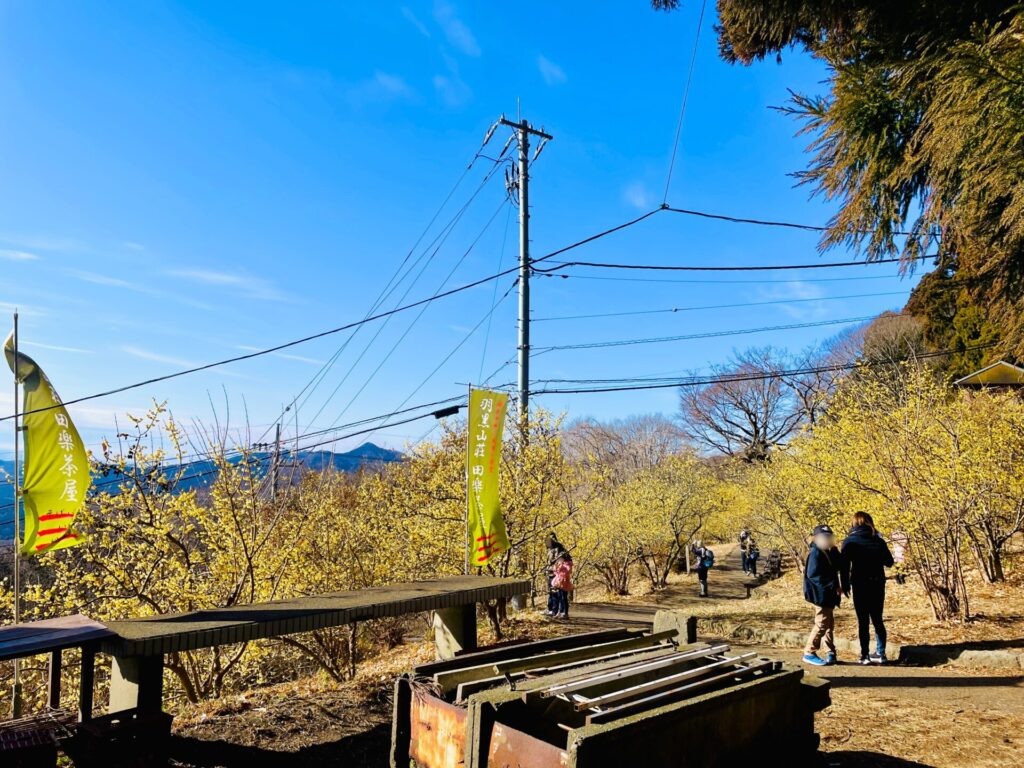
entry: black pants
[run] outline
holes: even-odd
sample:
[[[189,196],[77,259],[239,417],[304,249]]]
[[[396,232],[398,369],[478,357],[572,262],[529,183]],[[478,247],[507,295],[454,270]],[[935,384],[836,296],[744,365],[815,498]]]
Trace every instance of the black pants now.
[[[860,648],[862,657],[869,656],[870,630],[873,624],[876,638],[876,651],[880,654],[884,653],[886,646],[887,635],[883,619],[883,614],[885,594],[885,580],[873,580],[852,584],[853,600],[855,611],[857,616]]]
[[[700,594],[705,597],[708,593],[708,568],[699,565],[696,570],[697,575],[700,588]]]

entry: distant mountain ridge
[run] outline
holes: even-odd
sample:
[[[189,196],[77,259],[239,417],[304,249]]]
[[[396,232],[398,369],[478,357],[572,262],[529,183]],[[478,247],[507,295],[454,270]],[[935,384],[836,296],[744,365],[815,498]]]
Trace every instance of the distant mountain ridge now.
[[[329,467],[341,472],[354,472],[361,469],[401,461],[404,457],[403,453],[367,442],[350,451],[338,453],[327,451],[306,451],[298,454],[302,468],[311,471],[321,471]],[[7,540],[13,537],[13,518],[12,513],[13,485],[8,479],[13,473],[13,461],[0,459],[0,541]],[[205,459],[184,464],[182,479],[176,488],[181,491],[192,490],[202,487],[209,481],[214,467],[214,463]],[[282,473],[289,471],[294,461],[293,455],[283,446]],[[269,468],[271,453],[253,453],[261,462],[261,468],[265,471]]]

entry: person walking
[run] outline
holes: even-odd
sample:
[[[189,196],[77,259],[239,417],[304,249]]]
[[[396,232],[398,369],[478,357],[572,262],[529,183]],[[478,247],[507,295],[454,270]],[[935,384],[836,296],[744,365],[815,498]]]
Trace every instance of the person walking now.
[[[814,625],[804,649],[803,661],[814,666],[834,665],[838,662],[834,637],[834,611],[840,604],[844,588],[843,577],[844,571],[842,554],[836,547],[832,529],[826,525],[820,525],[814,528],[804,571],[803,587],[805,599],[815,606]],[[827,656],[823,660],[817,653],[823,644]]]
[[[555,565],[561,555],[566,549],[559,541],[554,532],[550,532],[545,539],[546,555],[545,573],[548,587],[548,598],[546,616],[555,617],[559,611],[559,601],[558,590],[553,586],[554,570]]]
[[[694,553],[696,561],[696,569],[699,585],[699,597],[709,597],[708,586],[708,572],[714,564],[714,552],[709,548],[704,546],[699,542],[695,542],[694,547]]]
[[[849,577],[842,582],[852,588],[854,606],[858,622],[858,629],[861,657],[860,664],[887,664],[886,649],[887,634],[883,619],[885,592],[885,568],[894,566],[894,559],[885,540],[876,529],[871,515],[865,512],[856,512],[853,517],[853,526],[842,546],[843,568],[848,569]],[[875,632],[875,652],[869,655],[870,631],[872,625]]]
[[[748,539],[746,553],[745,558],[746,556],[747,569],[750,575],[757,577],[757,564],[760,554],[757,546],[752,537]]]
[[[562,619],[568,619],[569,605],[569,594],[574,588],[572,580],[573,563],[571,555],[567,550],[563,549],[554,565],[552,584],[556,591],[556,609],[555,618]]]
[[[745,528],[740,531],[738,539],[740,544],[742,569],[744,573],[748,573],[749,569],[747,554],[747,544],[751,537],[749,531]]]

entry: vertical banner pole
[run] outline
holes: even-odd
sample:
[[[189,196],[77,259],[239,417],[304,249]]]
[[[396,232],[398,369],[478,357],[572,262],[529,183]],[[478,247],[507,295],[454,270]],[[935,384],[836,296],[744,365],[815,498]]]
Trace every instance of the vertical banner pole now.
[[[20,436],[20,407],[19,398],[20,390],[18,380],[19,367],[18,346],[19,342],[18,313],[16,309],[13,316],[13,337],[15,361],[14,392],[14,540],[14,575],[13,579],[14,623],[18,624],[21,620],[21,557],[20,553],[21,541],[21,519]],[[22,702],[21,659],[15,659],[12,693],[12,718],[16,719],[21,716]]]
[[[472,426],[467,417],[467,433],[466,466],[465,474],[466,478],[465,532],[465,542],[464,571],[465,575],[469,575],[470,571],[470,564],[472,541],[472,537],[470,529],[469,511],[470,507],[470,454],[472,443],[471,434]],[[469,414],[469,408],[472,398],[472,384],[468,384],[467,415]]]

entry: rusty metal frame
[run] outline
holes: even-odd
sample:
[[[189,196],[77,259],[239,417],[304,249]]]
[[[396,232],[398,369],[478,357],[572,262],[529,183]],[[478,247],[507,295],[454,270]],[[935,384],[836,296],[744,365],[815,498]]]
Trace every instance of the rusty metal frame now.
[[[646,697],[605,709],[597,709],[586,717],[587,725],[606,722],[628,715],[631,711],[660,705],[664,700],[684,693],[690,694],[728,680],[742,681],[746,677],[762,672],[766,674],[777,671],[781,666],[780,662],[768,660],[761,660],[756,664],[744,666],[738,670],[731,670],[725,673],[691,683],[666,691],[662,691]]]
[[[652,691],[664,689],[682,681],[698,677],[712,670],[729,664],[733,664],[758,655],[754,652],[732,657],[728,657],[697,668],[633,686],[592,698],[585,697],[578,694],[571,694],[569,698],[577,711],[591,709],[626,699]]]
[[[437,768],[450,765],[461,764],[464,756],[468,712],[463,708],[455,706],[435,696],[418,691],[413,691],[409,707],[409,756],[419,765]]]
[[[517,768],[528,766],[532,768],[564,768],[569,765],[569,755],[564,749],[497,721],[492,727],[487,760],[487,768]]]
[[[539,693],[544,698],[569,694],[592,686],[657,670],[672,667],[729,651],[731,646],[723,644],[686,652],[675,652],[653,660],[633,663],[629,665],[615,670],[579,678],[548,688]]]

